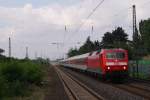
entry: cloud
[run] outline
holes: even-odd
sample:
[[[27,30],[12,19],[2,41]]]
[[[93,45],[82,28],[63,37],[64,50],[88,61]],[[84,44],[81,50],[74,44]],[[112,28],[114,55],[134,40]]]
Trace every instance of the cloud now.
[[[123,26],[123,27],[129,35],[131,40],[132,34],[132,11],[131,7],[133,3],[129,0],[123,0],[125,1],[117,0],[106,0],[94,13],[88,20],[87,17],[90,13],[96,6],[99,2],[99,0],[80,0],[74,4],[66,5],[62,5],[58,3],[54,3],[44,6],[37,7],[33,7],[33,4],[27,3],[23,6],[15,7],[8,7],[0,6],[0,32],[1,36],[0,39],[0,43],[1,47],[5,49],[7,56],[8,44],[8,37],[11,36],[12,38],[12,48],[13,56],[21,58],[25,57],[25,47],[27,46],[29,47],[30,57],[33,59],[36,51],[39,55],[55,58],[59,56],[63,56],[62,53],[67,51],[70,47],[76,46],[76,44],[70,44],[77,42],[84,42],[88,35],[91,35],[92,40],[98,39],[101,40],[101,38],[106,31],[110,31],[118,26]],[[140,6],[146,2],[140,0],[136,1],[137,7],[137,17],[139,21],[144,18],[148,18],[150,15],[147,10],[150,6]],[[57,46],[50,44],[53,42],[66,42],[65,47],[59,45],[60,50],[57,50]],[[94,26],[94,30],[93,34],[91,34],[91,26]],[[79,29],[80,25],[82,26],[76,34],[76,30]],[[67,31],[65,31],[65,24],[67,27]]]

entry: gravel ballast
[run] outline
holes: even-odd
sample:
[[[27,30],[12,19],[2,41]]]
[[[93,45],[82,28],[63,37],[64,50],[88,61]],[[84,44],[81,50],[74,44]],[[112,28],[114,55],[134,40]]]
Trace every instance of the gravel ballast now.
[[[97,93],[101,95],[105,98],[109,100],[145,100],[144,98],[137,95],[132,94],[128,92],[114,87],[108,84],[106,84],[102,82],[90,77],[78,72],[73,71],[65,68],[61,68],[65,71],[71,73],[71,75],[72,75],[78,79],[78,80],[82,82],[90,88],[97,92]]]

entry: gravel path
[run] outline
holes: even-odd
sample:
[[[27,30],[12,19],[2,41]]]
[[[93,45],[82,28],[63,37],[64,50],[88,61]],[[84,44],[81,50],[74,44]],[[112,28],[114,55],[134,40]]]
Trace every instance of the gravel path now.
[[[49,75],[47,82],[48,86],[45,92],[46,93],[45,96],[45,100],[69,100],[67,95],[66,94],[63,86],[57,74],[52,66],[50,66],[48,70],[48,77]]]

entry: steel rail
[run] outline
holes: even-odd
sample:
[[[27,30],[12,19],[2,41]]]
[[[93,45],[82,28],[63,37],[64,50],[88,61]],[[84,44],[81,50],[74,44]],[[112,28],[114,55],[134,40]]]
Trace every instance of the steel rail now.
[[[81,87],[81,90],[82,88],[85,92],[86,90],[88,94],[90,94],[90,95],[85,95],[86,96],[90,96],[91,95],[91,98],[92,97],[96,100],[107,100],[105,98],[98,94],[94,91],[88,87],[84,84],[79,81],[72,76],[70,74],[66,73],[57,67],[55,67],[56,71],[58,75],[62,81],[62,82],[64,85],[68,90],[71,94],[73,96],[71,97],[75,99],[73,100],[83,100],[78,96],[80,95],[76,95],[78,94],[68,85],[70,83],[66,81],[65,78],[66,77],[68,77],[70,81],[72,80],[73,81]],[[81,92],[81,94],[85,94],[83,93]]]

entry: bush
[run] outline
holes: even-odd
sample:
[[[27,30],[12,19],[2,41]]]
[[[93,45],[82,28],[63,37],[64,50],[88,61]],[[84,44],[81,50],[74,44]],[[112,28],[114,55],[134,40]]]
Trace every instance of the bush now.
[[[2,98],[6,96],[8,89],[7,81],[0,75],[1,76],[0,79],[0,100],[2,100]]]
[[[7,93],[7,94],[9,97],[16,96],[22,96],[26,95],[26,91],[29,90],[29,86],[23,82],[16,80],[17,81],[9,82],[8,86],[9,90]]]
[[[6,64],[3,68],[2,66],[1,72],[3,77],[4,75],[4,77],[8,82],[12,82],[17,80],[22,81],[24,77],[24,71],[23,67],[19,66],[19,64],[15,62],[14,63]]]
[[[22,66],[24,69],[24,73],[25,71],[24,76],[24,81],[29,82],[27,83],[37,84],[41,83],[43,75],[43,73],[41,69],[40,65],[34,63],[28,62],[24,62],[26,63],[21,63],[20,66]]]
[[[40,83],[41,83],[43,77],[43,73],[41,67],[41,65],[34,63],[30,61],[12,61],[8,63],[0,63],[0,93],[0,100],[1,100],[1,97],[6,96],[19,96],[17,95],[21,96],[25,94],[24,93],[28,90],[30,85],[34,84],[36,85]]]

